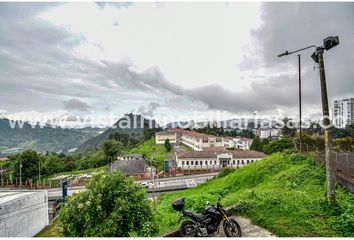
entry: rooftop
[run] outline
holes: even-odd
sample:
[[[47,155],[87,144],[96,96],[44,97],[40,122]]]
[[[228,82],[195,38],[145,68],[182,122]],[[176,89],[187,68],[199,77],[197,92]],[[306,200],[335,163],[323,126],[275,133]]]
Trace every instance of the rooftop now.
[[[181,152],[177,152],[177,153],[178,158],[216,158],[217,156],[218,155],[228,153],[228,154],[232,154],[234,158],[261,158],[265,156],[265,154],[264,153],[251,150],[236,150],[218,149],[214,149],[214,151],[211,150],[207,151],[199,151]]]
[[[123,174],[127,175],[131,175],[135,174],[144,173],[146,169],[146,165],[144,160],[116,160],[109,169],[109,173],[110,172],[113,170],[120,170]]]

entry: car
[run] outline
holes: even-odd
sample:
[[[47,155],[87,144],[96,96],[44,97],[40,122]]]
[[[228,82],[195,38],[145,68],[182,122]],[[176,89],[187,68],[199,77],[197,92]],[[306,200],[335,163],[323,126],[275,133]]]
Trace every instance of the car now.
[[[141,185],[146,188],[148,188],[149,187],[148,182],[141,182]]]

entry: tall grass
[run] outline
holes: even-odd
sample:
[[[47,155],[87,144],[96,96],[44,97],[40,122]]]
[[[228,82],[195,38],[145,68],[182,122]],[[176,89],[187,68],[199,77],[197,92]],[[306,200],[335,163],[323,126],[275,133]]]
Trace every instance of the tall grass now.
[[[267,229],[278,236],[300,236],[304,237],[311,236],[354,236],[354,196],[341,188],[337,187],[337,205],[329,206],[326,201],[325,170],[321,167],[316,165],[312,157],[304,157],[297,154],[276,153],[254,163],[233,172],[224,177],[213,179],[195,188],[180,192],[161,195],[155,209],[155,216],[159,224],[159,235],[180,226],[179,214],[171,208],[171,202],[177,197],[185,197],[186,203],[186,208],[199,212],[204,208],[207,201],[215,202],[220,195],[224,206],[239,205],[235,214],[245,216],[251,219],[254,223]]]

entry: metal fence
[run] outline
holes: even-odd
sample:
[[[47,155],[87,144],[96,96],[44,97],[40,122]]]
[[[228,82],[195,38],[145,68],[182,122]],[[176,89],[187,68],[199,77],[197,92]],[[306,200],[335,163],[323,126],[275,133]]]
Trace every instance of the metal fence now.
[[[338,152],[332,151],[332,155],[335,166],[335,174],[336,176],[341,178],[349,183],[354,184],[354,153],[352,152]],[[325,153],[323,152],[317,152],[316,155],[316,162],[320,164],[325,164]]]

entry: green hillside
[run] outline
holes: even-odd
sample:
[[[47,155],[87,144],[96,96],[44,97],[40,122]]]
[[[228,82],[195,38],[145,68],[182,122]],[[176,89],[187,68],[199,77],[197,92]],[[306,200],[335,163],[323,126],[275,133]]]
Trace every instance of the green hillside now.
[[[343,189],[337,188],[337,206],[329,207],[326,201],[325,170],[320,166],[314,164],[313,157],[305,158],[295,154],[284,154],[278,153],[267,157],[263,160],[239,169],[224,177],[211,180],[193,189],[175,193],[161,195],[155,210],[160,234],[179,227],[178,219],[180,215],[172,209],[171,202],[177,197],[186,197],[186,208],[200,212],[204,208],[207,201],[216,202],[218,196],[222,196],[222,202],[223,206],[239,205],[236,214],[245,216],[251,219],[254,223],[267,229],[278,236],[316,237],[321,236],[354,236],[354,196]]]
[[[151,139],[151,140],[146,141],[136,147],[129,150],[129,153],[139,153],[144,155],[147,160],[150,160],[151,155],[150,152],[150,148],[152,153],[154,162],[154,166],[157,166],[161,170],[163,166],[164,160],[167,158],[168,154],[174,154],[172,153],[168,153],[165,148],[164,144],[158,144],[160,145],[155,144],[155,139]]]
[[[97,134],[100,129],[69,129],[57,127],[53,127],[48,125],[41,128],[38,126],[34,127],[28,123],[24,123],[21,129],[17,123],[12,129],[8,119],[0,119],[0,149],[5,150],[11,148],[31,149],[40,152],[50,151],[49,152],[67,151],[73,148],[77,148],[81,144]]]
[[[108,128],[102,133],[88,140],[79,146],[76,153],[80,153],[93,152],[99,149],[102,145],[109,137],[112,134],[116,133],[127,134],[131,137],[138,139],[144,136],[144,130],[147,123],[148,125],[148,120],[143,118],[141,115],[127,114],[117,121],[112,127]],[[140,122],[144,121],[143,126]]]

